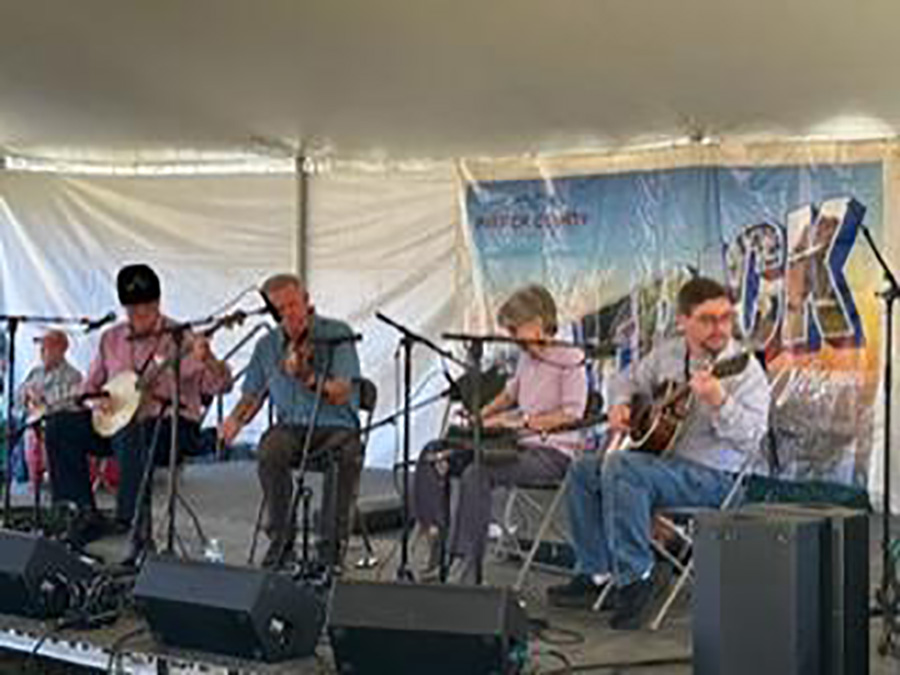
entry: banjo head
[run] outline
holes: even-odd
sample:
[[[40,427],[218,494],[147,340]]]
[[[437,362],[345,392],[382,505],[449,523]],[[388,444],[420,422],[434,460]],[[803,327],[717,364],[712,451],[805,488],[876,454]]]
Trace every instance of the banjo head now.
[[[104,437],[110,437],[123,428],[132,420],[140,404],[140,393],[138,389],[138,375],[131,371],[125,371],[111,378],[102,389],[110,395],[108,401],[111,411],[107,413],[98,408],[93,411],[92,419],[95,432]]]

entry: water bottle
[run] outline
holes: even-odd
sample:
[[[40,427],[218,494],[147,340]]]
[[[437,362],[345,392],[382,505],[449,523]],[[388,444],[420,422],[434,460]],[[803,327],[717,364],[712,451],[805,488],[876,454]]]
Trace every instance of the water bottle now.
[[[225,563],[225,558],[224,553],[221,547],[219,540],[214,538],[208,540],[206,547],[205,546],[203,557],[207,562],[216,563]]]

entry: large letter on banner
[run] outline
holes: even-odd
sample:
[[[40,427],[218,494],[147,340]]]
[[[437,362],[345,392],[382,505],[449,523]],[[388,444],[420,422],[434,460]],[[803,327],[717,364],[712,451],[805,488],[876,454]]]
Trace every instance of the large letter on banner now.
[[[752,225],[743,229],[726,250],[727,272],[730,286],[737,290],[739,315],[738,323],[742,337],[756,348],[765,348],[778,332],[782,320],[783,306],[782,288],[786,257],[785,232],[779,226],[764,222]]]
[[[862,326],[850,288],[844,273],[844,267],[856,238],[857,231],[865,212],[865,207],[853,198],[836,198],[824,202],[818,212],[810,205],[791,212],[787,217],[787,235],[789,250],[785,280],[786,315],[782,331],[783,342],[787,348],[800,351],[815,351],[821,348],[823,339],[833,347],[861,346],[863,337]]]

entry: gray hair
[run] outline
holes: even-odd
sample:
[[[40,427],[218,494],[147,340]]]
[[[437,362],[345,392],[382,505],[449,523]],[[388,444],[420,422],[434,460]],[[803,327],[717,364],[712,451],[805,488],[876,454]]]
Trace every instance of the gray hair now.
[[[262,293],[268,297],[270,293],[279,290],[284,287],[291,286],[299,290],[303,290],[304,286],[298,275],[287,273],[279,273],[269,277],[262,283]]]
[[[502,328],[516,328],[534,319],[540,319],[545,332],[550,335],[554,335],[558,328],[557,310],[556,305],[550,293],[544,286],[535,284],[527,286],[516,291],[505,301],[498,311],[497,320]]]
[[[43,342],[48,340],[53,341],[58,341],[64,351],[68,350],[69,344],[69,339],[67,334],[61,330],[56,329],[47,331],[44,335],[37,339],[38,342]]]

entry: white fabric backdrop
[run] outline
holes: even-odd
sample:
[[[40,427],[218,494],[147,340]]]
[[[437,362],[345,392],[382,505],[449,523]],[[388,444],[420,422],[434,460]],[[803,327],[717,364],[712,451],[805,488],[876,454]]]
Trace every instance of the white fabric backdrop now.
[[[295,268],[297,245],[297,184],[293,175],[142,177],[91,178],[0,171],[0,311],[19,313],[99,315],[116,306],[113,277],[119,265],[140,259],[152,263],[163,276],[165,310],[181,319],[206,313],[272,271]],[[393,408],[395,331],[372,319],[376,309],[432,337],[466,322],[465,310],[479,306],[456,201],[461,193],[453,164],[439,164],[417,169],[385,168],[375,171],[340,164],[310,178],[309,283],[320,312],[346,319],[367,337],[360,347],[364,372],[379,384],[381,414]],[[631,170],[671,164],[687,152],[696,161],[721,161],[750,164],[772,162],[849,159],[875,155],[885,162],[884,244],[889,261],[897,265],[896,218],[900,187],[896,144],[774,144],[617,155],[542,158],[542,169],[557,175],[582,172]],[[881,502],[882,419],[880,399],[877,403],[869,487],[875,503]],[[428,380],[419,397],[443,387],[443,378],[423,348],[416,347],[416,384]],[[412,446],[415,453],[436,430],[440,406],[416,417]],[[494,176],[521,177],[522,163],[486,162],[466,165],[464,171]],[[386,466],[393,462],[394,433],[388,428],[376,437],[368,463]],[[34,360],[33,332],[22,330],[18,344],[20,377]],[[75,340],[73,361],[85,368],[95,337]],[[900,461],[894,461],[895,508],[900,511]],[[219,336],[215,345],[220,352],[240,336],[236,333]],[[900,424],[894,424],[894,446],[900,454]],[[245,307],[255,305],[256,298],[247,298]],[[262,427],[262,418],[248,438]]]
[[[292,270],[296,249],[296,179],[291,175],[207,177],[77,178],[51,174],[0,172],[0,300],[3,312],[20,314],[98,316],[114,308],[122,316],[116,298],[115,273],[122,264],[139,261],[150,263],[162,278],[164,312],[181,319],[205,316],[273,270]],[[32,339],[38,327],[27,327],[17,338],[17,373],[20,380],[38,358]],[[86,371],[98,336],[83,337],[74,330],[69,360]],[[241,330],[220,332],[213,344],[220,355],[254,324],[249,320]],[[249,357],[249,347],[241,351],[231,363],[238,370]],[[259,306],[258,296],[247,296],[242,307]],[[262,414],[247,435],[256,435],[265,419]]]
[[[375,310],[435,340],[444,330],[461,325],[462,315],[457,271],[461,268],[465,250],[461,240],[455,203],[456,185],[453,167],[449,163],[417,171],[390,169],[375,171],[341,168],[310,179],[310,229],[308,235],[308,281],[318,312],[345,319],[365,338],[359,347],[364,375],[375,381],[379,389],[378,418],[391,411],[395,405],[395,352],[400,334],[374,317]],[[434,359],[423,346],[415,346],[413,373],[419,400],[447,385]],[[381,466],[391,466],[394,451],[403,439],[390,425],[373,435],[366,463]],[[416,412],[411,435],[411,449],[414,455],[438,430],[443,403]]]
[[[0,300],[3,312],[49,315],[101,315],[116,307],[115,271],[126,262],[147,261],[162,277],[164,311],[178,318],[204,317],[272,272],[297,269],[297,182],[293,175],[86,178],[27,172],[0,172]],[[452,165],[447,164],[425,171],[362,171],[339,169],[310,179],[309,285],[319,311],[346,320],[367,337],[360,347],[363,372],[377,383],[380,392],[379,417],[394,408],[394,355],[397,333],[372,317],[376,308],[433,338],[460,321],[456,289],[460,242]],[[444,386],[426,351],[417,346],[414,373],[421,397]],[[371,440],[368,464],[391,466],[398,437],[387,426]],[[20,380],[37,356],[32,340],[39,327],[27,327],[17,338],[17,371]],[[438,406],[416,415],[412,445],[414,452],[436,431]],[[98,338],[73,331],[71,361],[86,370]],[[254,324],[250,321],[242,330],[220,333],[214,344],[222,355]],[[241,438],[253,442],[265,425],[265,410]],[[230,362],[236,371],[245,366],[253,341]],[[245,308],[257,307],[259,298],[251,292],[240,305]],[[226,411],[236,398],[226,398]]]

